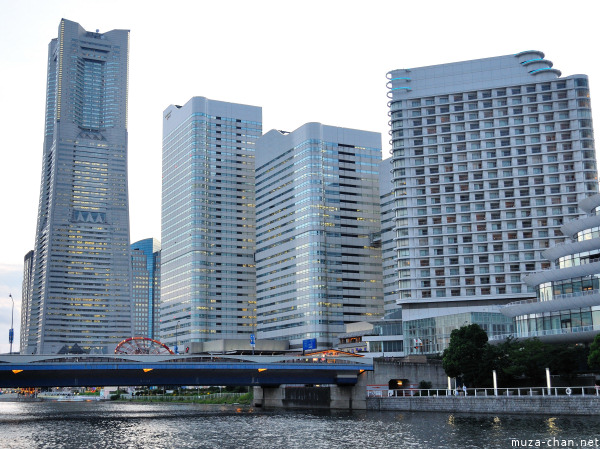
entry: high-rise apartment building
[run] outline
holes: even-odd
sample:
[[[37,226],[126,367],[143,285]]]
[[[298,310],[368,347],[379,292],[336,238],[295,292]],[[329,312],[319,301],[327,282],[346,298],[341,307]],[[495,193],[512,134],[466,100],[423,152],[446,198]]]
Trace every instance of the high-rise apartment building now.
[[[524,274],[548,268],[551,264],[540,255],[546,249],[565,240],[560,225],[580,216],[576,203],[598,191],[597,174],[587,76],[583,75],[564,76],[538,51],[527,51],[512,55],[411,69],[395,70],[388,74],[392,142],[398,267],[399,304],[402,308],[406,352],[440,352],[447,344],[451,330],[467,322],[479,322],[491,335],[511,332],[511,326],[497,313],[499,305],[518,300],[535,298],[534,288],[523,283]]]
[[[262,133],[262,109],[258,107],[210,100],[202,97],[194,97],[183,106],[170,106],[164,111],[163,128],[162,254],[161,283],[161,341],[172,346],[177,342],[181,345],[217,339],[246,338],[255,328],[256,291],[254,253],[255,249],[254,164],[255,143]]]
[[[383,313],[381,251],[379,243],[380,217],[378,172],[381,159],[381,136],[377,133],[308,123],[290,133],[272,130],[258,141],[256,154],[257,286],[257,338],[290,340],[290,348],[301,349],[303,339],[316,339],[319,348],[329,348],[338,343],[335,335],[345,332],[343,324],[379,318]]]
[[[91,352],[108,353],[123,339],[131,336],[131,273],[130,266],[127,167],[127,115],[129,30],[115,30],[104,33],[86,31],[77,23],[63,19],[60,23],[57,37],[49,45],[44,149],[38,214],[32,271],[31,299],[23,311],[28,321],[22,340],[22,353],[56,353],[64,346],[78,345]]]
[[[157,239],[149,238],[131,244],[132,270],[132,291],[134,336],[148,337],[154,339],[159,339],[160,319],[159,315],[160,295],[160,257],[161,245]]]

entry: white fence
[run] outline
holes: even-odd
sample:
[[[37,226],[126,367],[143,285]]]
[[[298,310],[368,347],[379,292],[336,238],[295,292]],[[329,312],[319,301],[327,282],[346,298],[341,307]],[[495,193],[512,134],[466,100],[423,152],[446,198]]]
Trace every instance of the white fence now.
[[[367,397],[451,397],[460,396],[470,398],[479,398],[503,396],[525,397],[538,396],[556,396],[585,397],[594,396],[600,398],[600,388],[597,386],[575,386],[573,387],[531,387],[509,388],[470,388],[466,389],[466,394],[463,389],[454,390],[444,389],[405,389],[383,390],[371,390],[367,391]]]

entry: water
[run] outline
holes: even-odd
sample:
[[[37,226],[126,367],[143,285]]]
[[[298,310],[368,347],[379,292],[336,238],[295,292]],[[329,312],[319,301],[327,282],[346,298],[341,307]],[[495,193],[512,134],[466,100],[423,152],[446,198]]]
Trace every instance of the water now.
[[[25,448],[48,449],[91,448],[105,449],[122,448],[132,449],[195,448],[301,448],[305,449],[322,448],[427,448],[514,448],[513,439],[546,447],[561,447],[560,443],[574,442],[571,447],[600,447],[600,417],[578,417],[463,415],[442,413],[404,412],[307,412],[270,410],[189,404],[106,402],[73,403],[31,402],[0,402],[0,449]],[[589,439],[598,438],[598,446],[588,446]],[[580,443],[583,438],[587,440],[585,446]]]

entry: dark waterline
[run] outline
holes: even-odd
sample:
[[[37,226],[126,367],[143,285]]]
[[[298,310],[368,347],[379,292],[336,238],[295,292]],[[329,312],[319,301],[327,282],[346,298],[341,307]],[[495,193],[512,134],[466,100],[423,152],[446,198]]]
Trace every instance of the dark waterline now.
[[[512,439],[526,443],[539,441],[542,447],[562,447],[549,445],[571,440],[581,448],[581,440],[600,439],[600,417],[557,417],[472,415],[440,413],[398,412],[319,412],[268,410],[190,404],[102,402],[86,403],[42,403],[0,402],[0,449],[46,448],[50,449],[91,448],[105,449],[120,448],[134,449],[185,448],[382,448],[513,448]]]

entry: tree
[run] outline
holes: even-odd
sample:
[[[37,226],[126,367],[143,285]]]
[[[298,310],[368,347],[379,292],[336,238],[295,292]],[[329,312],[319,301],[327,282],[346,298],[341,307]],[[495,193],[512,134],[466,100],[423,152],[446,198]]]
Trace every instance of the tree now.
[[[452,331],[448,348],[444,351],[443,356],[442,365],[446,373],[450,377],[462,377],[463,382],[470,387],[483,386],[489,384],[491,377],[491,373],[496,355],[496,351],[487,343],[488,339],[486,332],[477,324],[471,324]]]
[[[525,380],[531,385],[539,385],[545,382],[545,369],[549,368],[552,374],[559,375],[572,382],[577,372],[585,371],[585,361],[587,357],[587,349],[581,345],[553,344],[546,344],[535,338],[521,341],[515,340],[504,345],[503,350],[509,363],[502,367],[502,371],[505,376],[505,381],[509,384],[516,380]]]
[[[549,352],[550,354],[550,360],[548,366],[553,374],[557,374],[564,378],[570,383],[575,382],[577,372],[585,372],[587,367],[587,361],[589,353],[588,348],[580,344],[578,345],[568,345],[564,344],[552,347]]]
[[[597,334],[590,346],[590,352],[587,360],[590,368],[596,371],[600,369],[600,334]]]
[[[510,365],[504,368],[505,373],[511,377],[515,378],[522,377],[528,377],[535,386],[545,379],[545,368],[549,366],[550,356],[550,347],[542,342],[537,338],[521,341],[517,341],[508,348],[508,357],[510,361]]]

